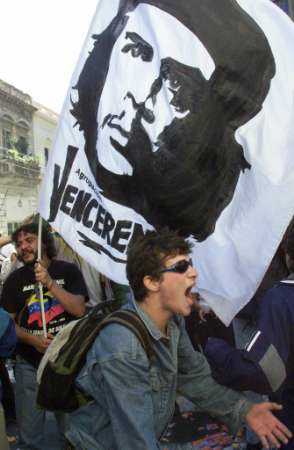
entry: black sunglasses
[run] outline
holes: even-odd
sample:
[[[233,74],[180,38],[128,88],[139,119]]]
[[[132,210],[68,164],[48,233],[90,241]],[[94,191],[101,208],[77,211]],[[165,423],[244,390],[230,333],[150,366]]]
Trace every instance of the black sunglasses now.
[[[176,263],[166,268],[161,269],[160,272],[160,273],[171,272],[183,274],[184,273],[188,270],[189,266],[193,267],[192,259],[191,258],[188,260],[184,259],[179,261]]]

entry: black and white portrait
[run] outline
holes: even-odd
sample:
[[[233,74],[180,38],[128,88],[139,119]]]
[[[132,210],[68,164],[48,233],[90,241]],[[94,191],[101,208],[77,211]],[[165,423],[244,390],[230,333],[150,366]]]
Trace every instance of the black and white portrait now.
[[[102,33],[92,35],[93,45],[72,91],[72,113],[85,141],[84,149],[90,169],[103,197],[133,210],[156,228],[167,226],[201,242],[212,234],[220,214],[232,200],[240,174],[251,169],[251,163],[235,136],[236,130],[259,113],[268,93],[271,81],[275,73],[275,62],[265,35],[254,20],[242,10],[236,0],[199,0],[192,2],[173,0],[121,0],[112,20]]]

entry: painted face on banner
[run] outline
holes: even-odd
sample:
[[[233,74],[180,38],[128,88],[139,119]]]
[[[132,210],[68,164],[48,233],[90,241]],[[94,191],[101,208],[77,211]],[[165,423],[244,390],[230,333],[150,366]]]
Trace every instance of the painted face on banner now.
[[[269,90],[270,82],[275,72],[275,63],[268,43],[261,29],[234,1],[217,3],[202,1],[197,6],[190,2],[191,11],[177,0],[145,0],[135,2],[121,0],[118,13],[100,35],[93,35],[94,46],[83,67],[74,90],[73,113],[85,138],[85,152],[91,171],[104,197],[121,206],[130,208],[156,228],[165,226],[202,241],[212,234],[220,214],[232,200],[240,174],[251,167],[235,137],[236,130],[255,116],[260,110]]]
[[[197,109],[197,104],[193,104],[191,82],[195,83],[195,89],[204,85],[214,71],[215,67],[212,59],[203,45],[194,34],[172,16],[152,6],[141,5],[133,12],[128,14],[128,21],[124,30],[118,39],[112,52],[108,74],[103,90],[99,107],[97,122],[99,124],[97,149],[100,162],[107,168],[115,172],[132,174],[132,167],[122,154],[121,149],[127,145],[139,122],[147,134],[150,142],[152,152],[156,152],[161,147],[161,134],[165,128],[170,126],[174,118],[183,119],[193,110]],[[181,36],[181,46],[174,46],[169,36],[169,29]],[[154,33],[154,29],[161,31],[157,37]],[[202,67],[198,68],[198,63],[202,61]],[[145,21],[146,16],[149,20]]]

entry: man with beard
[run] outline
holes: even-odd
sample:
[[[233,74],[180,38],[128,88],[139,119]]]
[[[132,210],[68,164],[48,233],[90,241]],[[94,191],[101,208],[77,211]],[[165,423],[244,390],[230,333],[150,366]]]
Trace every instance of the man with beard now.
[[[149,231],[132,245],[128,253],[127,274],[135,299],[130,301],[124,308],[136,312],[139,320],[143,322],[150,339],[149,358],[136,334],[120,323],[110,324],[103,329],[88,352],[86,364],[79,374],[76,382],[78,389],[91,398],[90,402],[83,405],[70,415],[70,425],[67,435],[76,450],[157,450],[168,447],[160,441],[173,414],[177,392],[194,402],[198,411],[206,411],[229,425],[232,431],[237,431],[244,420],[257,433],[264,447],[279,446],[279,442],[287,442],[291,434],[283,424],[274,417],[271,411],[279,410],[280,406],[274,403],[253,404],[240,394],[217,384],[211,376],[209,365],[202,354],[194,351],[185,329],[184,317],[190,315],[193,302],[191,291],[197,279],[197,273],[189,257],[192,246],[174,232],[164,231],[158,233]],[[192,443],[168,446],[169,449],[186,450],[195,449]]]
[[[186,236],[192,235],[200,242],[212,234],[219,216],[232,199],[241,173],[251,169],[251,163],[235,136],[236,131],[259,113],[267,96],[276,69],[274,58],[265,35],[254,20],[234,1],[200,0],[196,2],[180,2],[176,0],[120,0],[116,15],[102,33],[93,35],[94,45],[72,91],[72,113],[86,140],[84,150],[92,173],[105,198],[132,209],[157,229],[166,225]],[[52,197],[50,222],[54,219],[56,200]],[[173,35],[182,37],[174,40]]]
[[[16,380],[16,406],[17,418],[20,434],[19,449],[34,450],[40,450],[44,449],[43,436],[43,427],[46,414],[36,407],[36,374],[38,366],[43,354],[57,332],[61,329],[70,321],[83,315],[85,311],[85,299],[87,295],[87,290],[82,276],[78,269],[72,264],[54,259],[56,253],[52,235],[44,228],[42,232],[42,253],[40,262],[37,262],[38,232],[38,224],[31,223],[20,227],[13,233],[12,240],[16,246],[19,258],[25,265],[10,275],[4,284],[1,300],[3,306],[11,315],[15,321],[18,340],[15,374]],[[47,332],[47,338],[43,334],[43,330],[38,287],[39,282],[43,284],[45,317]],[[64,417],[58,417],[58,424],[61,430],[64,425]]]

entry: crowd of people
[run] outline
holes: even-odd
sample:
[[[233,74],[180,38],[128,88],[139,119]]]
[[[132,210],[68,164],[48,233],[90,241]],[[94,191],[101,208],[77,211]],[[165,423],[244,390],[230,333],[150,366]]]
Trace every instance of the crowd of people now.
[[[181,395],[193,402],[195,411],[206,412],[228,426],[232,434],[246,425],[259,441],[258,448],[294,448],[292,436],[294,429],[294,335],[294,232],[289,231],[284,247],[289,276],[270,289],[264,297],[246,347],[239,350],[226,340],[216,338],[213,333],[204,346],[196,346],[194,336],[198,328],[190,325],[195,310],[203,321],[205,315],[194,293],[198,275],[190,257],[192,246],[176,233],[166,229],[147,233],[135,241],[128,250],[126,269],[129,287],[118,285],[107,279],[84,261],[55,233],[47,227],[42,228],[41,255],[38,255],[38,224],[30,219],[18,228],[11,237],[0,237],[3,258],[1,276],[2,284],[0,318],[0,359],[12,357],[14,361],[15,385],[15,404],[19,450],[45,450],[44,438],[45,410],[39,407],[37,372],[44,353],[53,347],[62,332],[82,318],[89,317],[98,305],[112,301],[112,309],[131,312],[145,337],[141,339],[136,326],[127,326],[122,319],[110,322],[100,330],[89,347],[83,364],[74,380],[78,405],[69,411],[59,409],[54,411],[59,435],[60,449],[91,450],[150,450],[169,449],[186,450],[198,448],[192,443],[176,443],[167,445],[162,439],[177,407],[177,396]],[[0,449],[9,449],[5,428],[5,416],[0,406]],[[265,401],[240,391],[250,391],[270,397]],[[3,384],[0,400],[7,387]],[[4,363],[0,372],[7,370]]]

